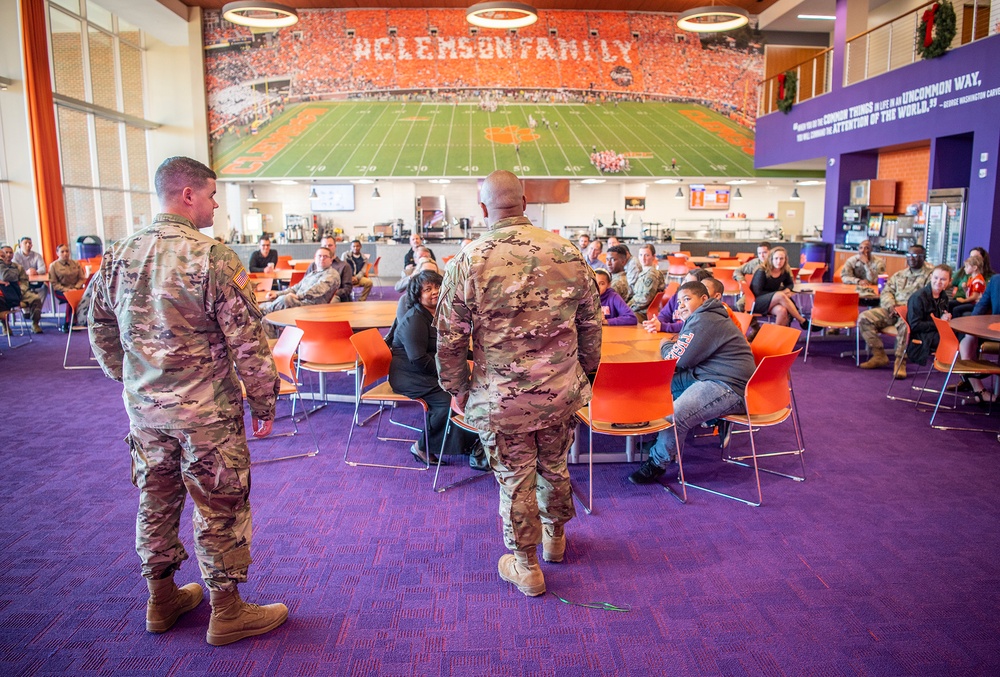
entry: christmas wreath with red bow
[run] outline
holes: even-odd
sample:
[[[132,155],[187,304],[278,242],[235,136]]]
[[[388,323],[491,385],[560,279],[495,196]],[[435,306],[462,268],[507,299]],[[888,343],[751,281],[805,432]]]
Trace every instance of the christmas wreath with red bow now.
[[[791,109],[794,103],[797,91],[797,75],[795,71],[790,70],[777,76],[778,87],[777,106],[780,111],[787,114]]]
[[[952,3],[947,0],[931,5],[923,14],[915,36],[917,53],[925,60],[941,56],[948,50],[956,34],[956,15]]]

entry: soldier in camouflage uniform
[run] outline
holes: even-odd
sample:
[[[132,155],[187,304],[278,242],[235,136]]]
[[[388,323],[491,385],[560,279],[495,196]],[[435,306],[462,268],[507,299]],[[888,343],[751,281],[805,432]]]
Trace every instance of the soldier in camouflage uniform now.
[[[333,252],[325,247],[321,247],[315,252],[312,272],[307,272],[301,281],[280,292],[268,292],[266,301],[261,304],[261,311],[266,314],[279,310],[307,305],[317,305],[341,301],[336,295],[341,280],[337,269],[333,267]],[[281,328],[265,320],[264,325],[266,333],[275,339],[280,334]]]
[[[885,273],[885,266],[884,259],[872,256],[872,245],[869,240],[865,240],[859,244],[858,253],[847,259],[842,267],[840,272],[843,283],[856,285],[861,305],[874,306],[879,305],[879,295],[877,286],[879,275]]]
[[[919,245],[910,246],[906,259],[908,267],[889,278],[880,296],[880,307],[865,311],[859,316],[858,325],[860,337],[867,345],[871,353],[871,358],[859,366],[864,369],[873,369],[887,366],[889,362],[879,332],[886,327],[895,325],[897,332],[895,351],[896,360],[895,369],[896,378],[905,379],[906,375],[904,348],[907,342],[907,333],[905,319],[898,316],[894,310],[896,306],[906,304],[910,296],[927,285],[933,268],[925,260],[925,248]]]
[[[233,250],[198,231],[213,224],[215,175],[207,166],[186,157],[168,158],[156,172],[155,185],[163,210],[150,226],[121,241],[106,252],[94,283],[89,332],[95,355],[106,374],[124,385],[123,397],[129,418],[133,484],[141,491],[136,528],[136,546],[151,595],[147,607],[147,631],[163,632],[202,600],[202,587],[193,583],[177,589],[172,576],[188,555],[177,535],[186,492],[190,493],[195,506],[194,531],[197,560],[211,596],[212,612],[207,637],[209,644],[225,644],[272,630],[287,619],[287,608],[281,604],[260,607],[241,602],[236,584],[245,581],[251,560],[250,459],[243,424],[243,400],[238,374],[244,384],[256,438],[270,434],[279,382],[246,272]]]
[[[31,318],[33,325],[32,329],[33,333],[43,333],[40,324],[43,297],[30,287],[29,276],[22,266],[13,261],[14,251],[11,246],[4,246],[0,251],[0,277],[6,280],[12,280],[16,279],[21,293],[20,305],[26,316]]]
[[[523,214],[526,204],[521,183],[510,171],[496,171],[488,176],[480,190],[482,211],[491,231],[461,251],[446,269],[436,320],[438,335],[437,363],[441,386],[455,397],[455,405],[464,409],[466,423],[477,428],[500,486],[500,507],[505,545],[513,552],[499,558],[499,575],[532,597],[546,592],[535,548],[541,540],[545,561],[562,562],[565,548],[564,524],[575,515],[566,459],[575,429],[574,413],[590,401],[591,389],[586,374],[596,371],[600,358],[602,313],[593,273],[570,241],[533,226]],[[467,359],[470,335],[475,356],[471,373]]]
[[[632,256],[629,248],[625,245],[620,245],[624,248],[626,257],[624,268],[628,284],[631,289],[635,287],[642,272],[642,267],[638,260]]]
[[[652,244],[643,244],[640,248],[640,256],[643,269],[637,281],[632,287],[632,296],[628,303],[630,307],[639,319],[646,317],[647,311],[657,293],[665,290],[666,284],[664,274],[658,269],[655,249]]]
[[[628,250],[622,245],[615,245],[608,248],[606,255],[606,262],[608,270],[612,277],[611,288],[618,293],[626,303],[631,299],[632,293],[625,269],[625,264],[629,257]]]

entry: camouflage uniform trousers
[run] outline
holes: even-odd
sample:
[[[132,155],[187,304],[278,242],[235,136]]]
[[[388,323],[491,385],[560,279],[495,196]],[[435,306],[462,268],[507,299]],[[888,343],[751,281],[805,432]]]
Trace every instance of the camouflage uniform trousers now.
[[[297,307],[304,305],[300,299],[293,293],[289,293],[282,295],[271,301],[264,302],[260,304],[260,308],[265,315],[264,321],[262,325],[268,338],[278,338],[283,328],[267,321],[266,314],[274,311]]]
[[[542,524],[563,525],[575,516],[567,459],[569,449],[574,438],[576,423],[573,418],[546,428],[524,433],[480,432],[480,439],[488,455],[500,488],[499,512],[503,522],[503,536],[506,547],[511,550],[531,550],[541,542]]]
[[[245,581],[251,560],[250,459],[242,419],[218,422],[196,428],[168,429],[131,428],[129,437],[132,459],[132,481],[141,492],[136,527],[136,550],[142,561],[143,578],[157,580],[171,575],[189,555],[177,535],[186,492],[190,494],[194,503],[193,521],[195,549],[202,577],[211,590],[234,590],[236,584]]]
[[[897,334],[895,348],[897,357],[902,354],[902,347],[906,345],[907,337],[907,328],[904,319],[900,317],[893,318],[891,314],[883,308],[879,307],[867,310],[860,314],[858,322],[859,333],[861,340],[871,348],[875,346],[882,346],[882,341],[879,332],[890,326],[896,326]]]
[[[42,311],[43,299],[42,294],[30,289],[22,293],[22,297],[20,305],[26,316],[36,322],[40,320]]]

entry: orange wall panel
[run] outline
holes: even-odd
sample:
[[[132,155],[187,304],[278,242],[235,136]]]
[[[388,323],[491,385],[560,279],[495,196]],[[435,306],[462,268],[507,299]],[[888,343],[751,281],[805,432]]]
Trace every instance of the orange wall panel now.
[[[909,204],[925,201],[927,197],[929,174],[930,145],[921,147],[895,151],[884,151],[879,153],[878,179],[887,179],[896,181],[896,212],[903,213]]]

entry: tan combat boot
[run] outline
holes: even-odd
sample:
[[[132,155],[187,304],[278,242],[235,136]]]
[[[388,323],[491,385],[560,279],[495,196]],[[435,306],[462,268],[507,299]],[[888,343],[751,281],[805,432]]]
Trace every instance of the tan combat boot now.
[[[530,551],[517,550],[502,556],[498,562],[498,571],[501,578],[515,585],[524,594],[528,596],[536,596],[543,595],[546,591],[543,574],[538,561],[536,552],[533,547]]]
[[[243,602],[238,590],[228,591],[210,590],[212,612],[206,637],[207,642],[211,645],[218,646],[229,644],[248,637],[264,634],[280,626],[288,618],[288,608],[280,603],[262,606]]]
[[[894,367],[894,378],[898,380],[905,380],[907,377],[905,350],[900,349],[895,356]]]
[[[150,597],[147,603],[146,630],[151,633],[163,633],[170,629],[182,614],[193,609],[199,605],[203,598],[203,589],[198,583],[190,583],[178,589],[172,577],[156,580],[147,580]]]
[[[889,362],[888,357],[883,346],[881,345],[870,345],[871,354],[871,358],[858,366],[863,369],[874,369],[888,366]]]
[[[566,545],[566,539],[563,525],[544,525],[542,541],[543,549],[543,557],[544,561],[552,563],[559,563],[563,561]]]
[[[39,320],[35,319],[37,320],[33,320],[32,329],[32,333],[39,334],[43,333]]]

